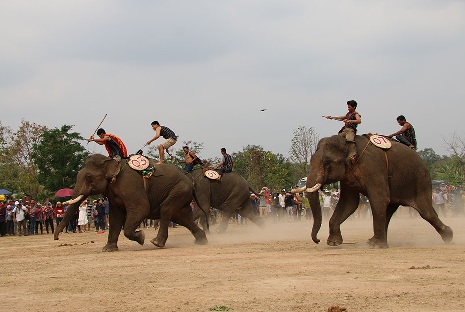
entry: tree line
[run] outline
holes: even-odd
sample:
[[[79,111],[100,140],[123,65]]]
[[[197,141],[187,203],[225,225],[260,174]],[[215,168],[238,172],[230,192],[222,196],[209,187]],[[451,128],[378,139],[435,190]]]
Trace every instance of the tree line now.
[[[82,166],[84,161],[90,154],[82,143],[84,139],[81,134],[72,131],[73,125],[64,125],[59,128],[51,128],[28,121],[23,120],[16,131],[0,123],[0,188],[8,189],[19,196],[28,196],[39,199],[50,197],[59,189],[67,187],[74,188],[77,174]],[[315,151],[320,137],[313,127],[298,126],[289,140],[289,157],[270,151],[264,150],[260,145],[246,145],[243,150],[231,153],[235,163],[234,170],[248,181],[254,189],[259,190],[265,186],[277,191],[284,188],[289,189],[295,185],[298,180],[308,175],[310,158]],[[451,152],[448,156],[440,156],[432,148],[427,148],[418,152],[429,170],[433,180],[444,180],[455,185],[462,185],[464,178],[465,161],[463,156],[465,151],[465,143],[456,135],[447,143]],[[184,165],[184,153],[181,146],[187,145],[193,151],[201,157],[203,143],[192,141],[184,141],[175,145],[176,149],[172,151],[172,163],[181,170]],[[154,158],[159,157],[155,147],[148,147],[147,156]],[[212,164],[219,164],[220,158],[207,159],[203,161]]]

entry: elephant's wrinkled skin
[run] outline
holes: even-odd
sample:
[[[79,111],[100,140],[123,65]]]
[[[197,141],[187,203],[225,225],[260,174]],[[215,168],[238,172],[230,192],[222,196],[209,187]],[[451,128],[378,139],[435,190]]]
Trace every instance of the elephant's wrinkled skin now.
[[[416,152],[405,145],[392,141],[392,147],[386,151],[368,143],[369,139],[365,136],[356,136],[356,143],[358,158],[357,163],[351,164],[348,158],[348,145],[343,137],[337,135],[321,139],[316,150],[310,161],[310,172],[307,178],[307,191],[314,218],[312,233],[312,240],[318,244],[317,234],[321,226],[322,215],[317,190],[321,185],[341,181],[340,199],[329,222],[330,233],[327,243],[334,246],[343,243],[340,226],[357,208],[359,203],[359,193],[366,195],[370,202],[373,218],[374,236],[367,242],[373,246],[387,247],[387,234],[388,226],[392,216],[400,205],[412,207],[435,228],[445,242],[452,241],[453,233],[451,228],[443,224],[432,207],[432,191],[431,180],[428,170]]]
[[[64,215],[63,220],[59,225],[53,237],[58,240],[59,234],[67,224],[78,208],[81,202],[88,196],[102,194],[107,196],[110,204],[109,229],[108,241],[103,251],[118,250],[117,243],[120,232],[124,225],[124,234],[128,239],[136,241],[140,244],[144,243],[145,236],[143,230],[135,231],[145,218],[160,219],[160,225],[157,236],[150,242],[159,247],[164,247],[168,236],[168,228],[170,220],[189,229],[195,237],[195,242],[201,244],[207,244],[206,234],[194,223],[192,210],[190,206],[193,192],[192,182],[181,172],[173,166],[168,164],[156,165],[156,170],[150,178],[143,178],[140,173],[130,168],[127,164],[127,160],[122,160],[121,169],[118,174],[117,161],[99,154],[90,156],[86,159],[82,168],[78,173],[76,186],[74,190],[74,198],[84,195],[76,203],[70,204]],[[117,174],[116,179],[111,183],[112,177]],[[154,161],[150,159],[150,164],[154,166]]]
[[[246,180],[234,172],[223,174],[220,181],[210,179],[204,176],[202,169],[197,169],[187,175],[193,180],[196,198],[195,198],[200,207],[212,207],[223,211],[223,217],[217,231],[222,234],[227,228],[229,219],[236,210],[242,216],[249,219],[257,225],[262,226],[263,222],[255,213],[250,198],[250,192],[254,192],[250,187]],[[207,230],[204,219],[205,215],[203,211],[199,209],[196,204],[194,211],[194,219],[199,218],[204,230]]]

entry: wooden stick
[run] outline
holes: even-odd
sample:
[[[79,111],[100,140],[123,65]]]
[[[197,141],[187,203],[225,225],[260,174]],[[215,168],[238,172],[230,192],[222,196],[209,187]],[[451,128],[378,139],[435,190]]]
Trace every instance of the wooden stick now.
[[[94,132],[91,136],[92,137],[94,136],[102,124],[105,119],[107,115],[106,113],[105,115],[97,127]],[[87,144],[89,143],[88,141]]]

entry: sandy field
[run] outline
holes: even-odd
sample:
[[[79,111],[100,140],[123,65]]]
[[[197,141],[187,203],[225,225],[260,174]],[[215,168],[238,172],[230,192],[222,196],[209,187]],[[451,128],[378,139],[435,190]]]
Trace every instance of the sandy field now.
[[[331,308],[341,311],[465,311],[465,217],[441,219],[455,231],[453,243],[445,244],[433,228],[421,218],[411,219],[406,210],[400,210],[391,222],[388,238],[390,249],[372,249],[365,243],[372,235],[371,218],[363,219],[351,218],[342,225],[344,244],[338,247],[327,246],[328,224],[325,220],[319,235],[323,243],[315,244],[310,239],[311,221],[274,223],[270,220],[262,230],[250,223],[245,225],[231,224],[226,234],[217,234],[213,225],[208,245],[198,246],[193,243],[194,239],[184,227],[170,228],[166,248],[158,249],[148,241],[156,235],[153,228],[146,229],[146,244],[142,246],[126,239],[121,233],[118,252],[108,253],[101,252],[108,235],[92,232],[61,235],[59,241],[54,241],[51,234],[23,237],[0,237],[0,256],[3,265],[0,275],[1,311],[284,311],[327,311]]]

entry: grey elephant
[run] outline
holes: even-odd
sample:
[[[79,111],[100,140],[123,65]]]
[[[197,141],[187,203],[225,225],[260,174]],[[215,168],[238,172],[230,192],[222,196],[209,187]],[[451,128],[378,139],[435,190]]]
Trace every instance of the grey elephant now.
[[[207,244],[206,233],[195,224],[190,204],[193,194],[193,187],[191,181],[175,167],[169,164],[162,164],[154,166],[154,160],[149,160],[150,165],[156,169],[148,179],[138,171],[129,167],[128,160],[124,158],[119,164],[116,160],[97,154],[88,157],[78,174],[73,199],[69,201],[69,206],[64,215],[62,221],[55,232],[54,238],[58,239],[60,233],[74,214],[82,201],[89,196],[101,194],[107,196],[110,204],[109,227],[108,243],[104,246],[103,251],[114,251],[118,249],[117,242],[121,229],[124,228],[124,235],[129,239],[144,245],[145,236],[144,231],[135,231],[145,218],[160,219],[158,234],[151,242],[158,247],[164,247],[168,237],[168,228],[170,220],[189,229],[195,238],[195,242],[199,244]]]
[[[257,225],[262,226],[263,222],[256,214],[250,200],[250,193],[257,193],[253,191],[247,181],[238,174],[234,172],[222,174],[221,181],[208,179],[204,174],[202,169],[196,169],[187,175],[192,179],[195,191],[196,201],[200,207],[208,209],[212,207],[223,211],[223,217],[216,232],[222,233],[226,231],[229,219],[236,210],[242,216],[249,219]],[[194,220],[199,218],[204,230],[208,230],[204,217],[204,212],[196,205],[194,211]]]
[[[390,149],[382,149],[371,143],[369,139],[370,135],[356,136],[357,160],[355,164],[350,163],[348,155],[348,147],[344,137],[336,135],[319,140],[316,150],[310,161],[310,171],[307,178],[306,187],[295,191],[302,191],[306,189],[314,218],[314,222],[312,230],[312,239],[315,243],[319,242],[317,234],[321,226],[322,218],[318,192],[322,185],[340,181],[340,199],[329,222],[329,236],[327,241],[328,245],[336,246],[343,242],[340,226],[358,207],[360,193],[368,197],[372,210],[374,235],[368,242],[371,246],[388,247],[387,240],[388,226],[392,216],[400,205],[409,206],[417,210],[423,219],[427,220],[437,231],[445,242],[451,241],[453,237],[453,230],[442,223],[432,206],[432,189],[430,175],[422,160],[416,152],[408,147],[397,142],[393,142]]]

